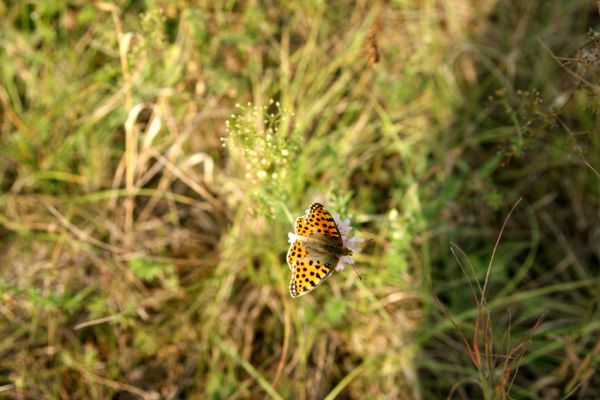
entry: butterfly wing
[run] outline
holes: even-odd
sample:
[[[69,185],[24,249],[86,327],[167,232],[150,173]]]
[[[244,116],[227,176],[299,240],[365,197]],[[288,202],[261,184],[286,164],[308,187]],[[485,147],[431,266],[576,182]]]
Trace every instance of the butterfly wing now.
[[[296,240],[291,244],[286,257],[290,269],[293,272],[295,262],[299,259],[303,259],[307,257],[308,253],[305,247],[300,240]]]
[[[319,203],[313,203],[309,208],[309,214],[306,216],[298,218],[296,222],[296,228],[297,234],[304,236],[316,236],[327,239],[340,247],[343,246],[342,238],[334,219],[328,211]],[[298,233],[301,231],[305,233]]]
[[[310,236],[312,235],[312,231],[309,227],[307,222],[308,216],[301,216],[296,219],[295,224],[295,231],[296,235],[303,236]]]
[[[328,260],[321,258],[300,258],[294,261],[292,276],[289,289],[291,296],[295,298],[303,295],[311,291],[321,284],[333,271],[333,266]]]

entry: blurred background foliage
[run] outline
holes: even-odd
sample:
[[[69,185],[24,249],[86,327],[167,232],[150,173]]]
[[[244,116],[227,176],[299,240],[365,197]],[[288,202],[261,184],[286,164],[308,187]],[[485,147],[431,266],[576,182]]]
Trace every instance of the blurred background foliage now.
[[[236,398],[362,399],[367,398],[598,398],[600,345],[600,139],[598,135],[599,10],[593,2],[555,0],[519,2],[506,0],[302,1],[32,1],[0,1],[0,394],[9,398],[219,399]],[[293,300],[288,293],[287,232],[312,201],[322,201],[331,211],[351,219],[356,233],[370,242],[353,258],[363,280],[347,268],[310,294]]]

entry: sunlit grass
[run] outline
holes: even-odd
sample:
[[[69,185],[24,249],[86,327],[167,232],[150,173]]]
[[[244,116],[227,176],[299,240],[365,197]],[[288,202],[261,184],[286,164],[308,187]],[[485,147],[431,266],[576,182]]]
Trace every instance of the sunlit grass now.
[[[19,2],[0,5],[0,243],[4,261],[0,270],[0,394],[16,398],[371,398],[529,398],[598,397],[598,260],[599,144],[596,124],[598,38],[586,34],[599,21],[595,7],[567,1],[490,2],[288,2],[260,7],[219,0],[202,5],[183,2]],[[371,240],[354,258],[362,280],[350,268],[336,273],[311,294],[293,300],[288,293],[287,232],[312,201],[321,201],[333,212],[351,218],[359,236]],[[506,217],[519,198],[500,240],[496,242]],[[380,62],[371,62],[376,47]]]

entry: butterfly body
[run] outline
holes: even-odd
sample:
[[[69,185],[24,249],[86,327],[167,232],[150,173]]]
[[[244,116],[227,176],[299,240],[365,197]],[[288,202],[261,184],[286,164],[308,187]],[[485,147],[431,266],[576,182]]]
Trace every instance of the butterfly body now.
[[[323,282],[333,271],[341,257],[351,255],[352,251],[344,246],[343,240],[338,228],[331,214],[319,203],[312,203],[307,215],[297,218],[295,225],[295,239],[290,248],[287,255],[287,260],[292,273],[292,278],[290,284],[290,292],[293,297],[298,297],[311,291]]]
[[[330,239],[324,238],[298,236],[298,240],[300,240],[306,249],[308,253],[312,256],[317,256],[337,258],[347,255],[352,255],[352,251],[343,246],[336,243],[333,243]]]

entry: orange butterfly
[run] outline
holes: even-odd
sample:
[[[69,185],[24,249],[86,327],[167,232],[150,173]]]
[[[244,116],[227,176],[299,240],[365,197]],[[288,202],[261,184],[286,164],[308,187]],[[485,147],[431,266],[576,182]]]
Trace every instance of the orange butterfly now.
[[[355,238],[348,239],[341,234],[350,229],[348,220],[344,222],[344,232],[341,233],[337,223],[328,211],[319,203],[312,203],[307,211],[307,215],[297,218],[295,224],[295,234],[290,234],[291,245],[287,254],[287,261],[292,272],[292,276],[289,289],[292,297],[299,297],[311,291],[321,284],[325,279],[331,275],[338,263],[351,262],[349,257],[355,249],[354,242],[362,239]]]

